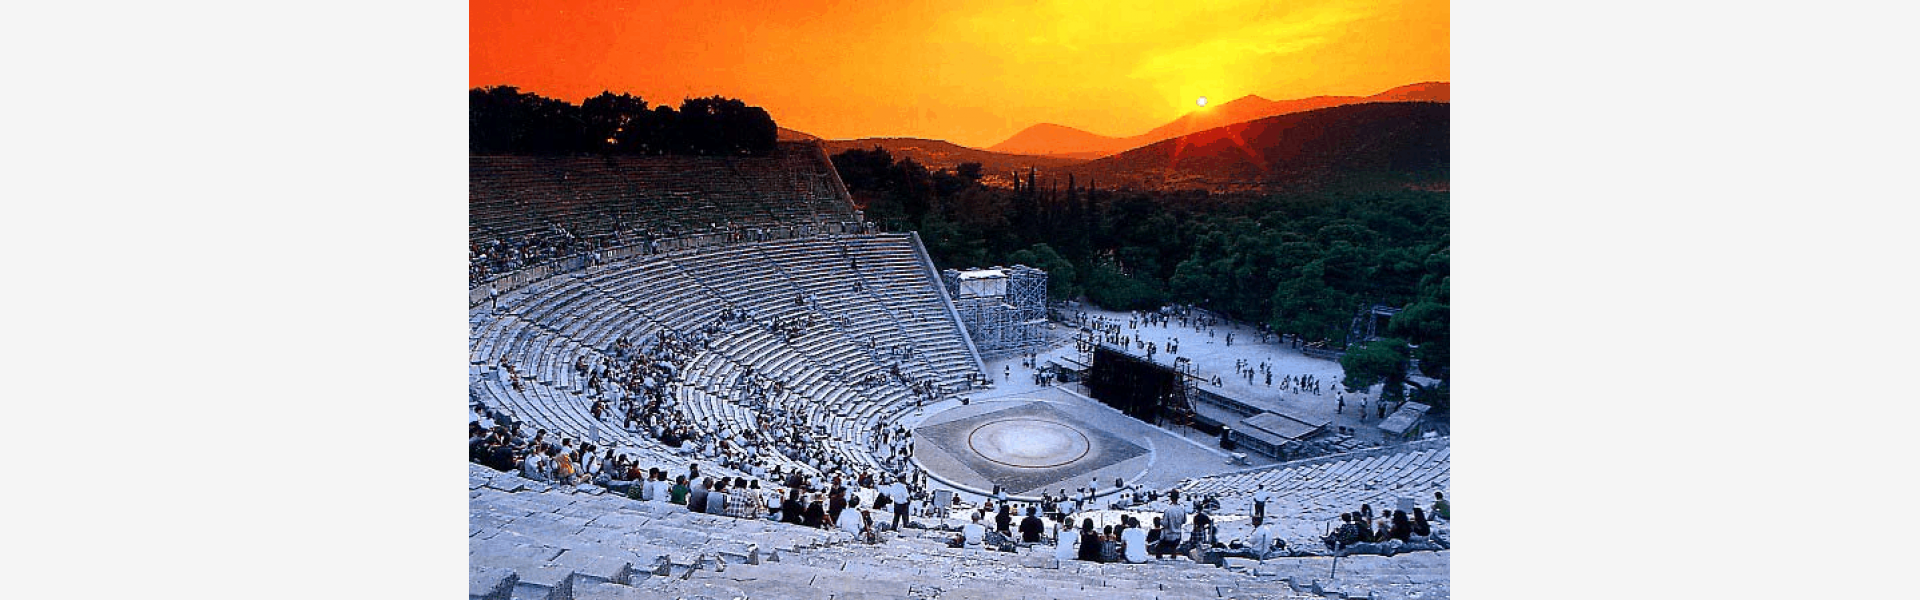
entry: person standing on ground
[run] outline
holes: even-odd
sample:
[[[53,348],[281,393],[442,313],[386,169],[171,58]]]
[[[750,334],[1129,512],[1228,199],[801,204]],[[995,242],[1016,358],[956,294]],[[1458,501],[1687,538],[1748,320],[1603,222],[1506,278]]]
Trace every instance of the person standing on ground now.
[[[1188,516],[1187,510],[1176,498],[1170,504],[1168,508],[1163,511],[1162,516],[1165,526],[1165,530],[1162,535],[1162,548],[1166,548],[1170,553],[1177,554],[1177,548],[1183,540],[1185,527]]]
[[[892,528],[897,531],[903,529],[908,521],[910,493],[903,483],[896,481],[891,484],[891,494],[894,498]]]
[[[1266,505],[1272,495],[1264,490],[1263,484],[1256,487],[1256,490],[1252,496],[1253,504],[1253,508],[1252,525],[1257,528],[1263,523],[1266,510]]]

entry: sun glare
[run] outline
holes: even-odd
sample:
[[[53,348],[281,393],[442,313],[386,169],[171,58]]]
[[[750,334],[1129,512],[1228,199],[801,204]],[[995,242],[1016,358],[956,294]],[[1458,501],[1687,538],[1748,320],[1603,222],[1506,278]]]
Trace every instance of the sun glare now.
[[[1201,107],[1205,107],[1208,103],[1208,99],[1204,96],[1202,96],[1197,98],[1196,104]]]

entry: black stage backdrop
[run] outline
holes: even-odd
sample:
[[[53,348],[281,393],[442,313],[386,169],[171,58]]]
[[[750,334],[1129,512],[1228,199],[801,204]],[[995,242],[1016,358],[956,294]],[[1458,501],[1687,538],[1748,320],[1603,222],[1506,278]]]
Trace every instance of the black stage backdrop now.
[[[1180,375],[1174,370],[1103,347],[1096,347],[1089,370],[1087,385],[1094,398],[1117,409],[1134,418],[1150,423],[1156,422],[1166,407],[1179,405],[1184,388],[1178,384]]]

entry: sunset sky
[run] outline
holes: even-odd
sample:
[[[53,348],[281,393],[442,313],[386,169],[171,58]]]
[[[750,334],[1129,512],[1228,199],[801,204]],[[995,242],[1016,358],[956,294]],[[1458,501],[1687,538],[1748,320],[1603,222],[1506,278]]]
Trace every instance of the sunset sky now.
[[[653,104],[677,104],[686,96],[724,95],[764,107],[784,127],[835,139],[878,136],[929,137],[976,147],[992,146],[1031,124],[1051,122],[1112,136],[1136,135],[1195,109],[1201,95],[1215,105],[1252,93],[1276,100],[1319,95],[1367,95],[1408,83],[1449,80],[1449,4],[1444,0],[1359,0],[1138,2],[1126,0],[931,2],[917,0],[848,2],[806,1],[473,0],[470,4],[469,86],[514,85],[524,90],[575,102],[604,90],[633,93]]]

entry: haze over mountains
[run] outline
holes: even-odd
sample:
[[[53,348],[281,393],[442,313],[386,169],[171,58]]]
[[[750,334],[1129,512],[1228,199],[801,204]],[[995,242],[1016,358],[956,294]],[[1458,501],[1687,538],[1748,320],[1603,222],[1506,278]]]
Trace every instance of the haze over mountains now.
[[[1075,174],[1082,183],[1093,180],[1105,188],[1120,186],[1157,189],[1194,188],[1221,190],[1313,186],[1362,183],[1444,189],[1449,176],[1449,83],[1427,82],[1397,87],[1371,96],[1322,96],[1276,101],[1251,95],[1195,112],[1133,137],[1114,138],[1052,123],[1037,124],[988,149],[975,149],[940,140],[900,137],[829,140],[781,127],[777,136],[783,140],[819,140],[830,155],[856,149],[884,148],[897,160],[908,158],[932,170],[951,169],[964,162],[981,162],[983,172],[996,181],[1032,168],[1049,181]]]
[[[1249,120],[1310,110],[1363,103],[1417,101],[1446,103],[1451,99],[1449,82],[1424,82],[1397,87],[1369,96],[1318,96],[1298,99],[1275,101],[1252,95],[1190,113],[1139,135],[1124,137],[1105,136],[1057,124],[1043,123],[1032,126],[985,150],[1004,153],[1075,158],[1097,158],[1180,136]]]
[[[1055,170],[1051,177],[1062,178],[1071,173],[1082,183],[1093,180],[1103,189],[1118,186],[1158,189],[1175,188],[1229,190],[1315,187],[1356,184],[1444,188],[1448,180],[1450,153],[1450,105],[1436,102],[1366,102],[1292,113],[1233,124],[1158,142],[1108,157]]]

